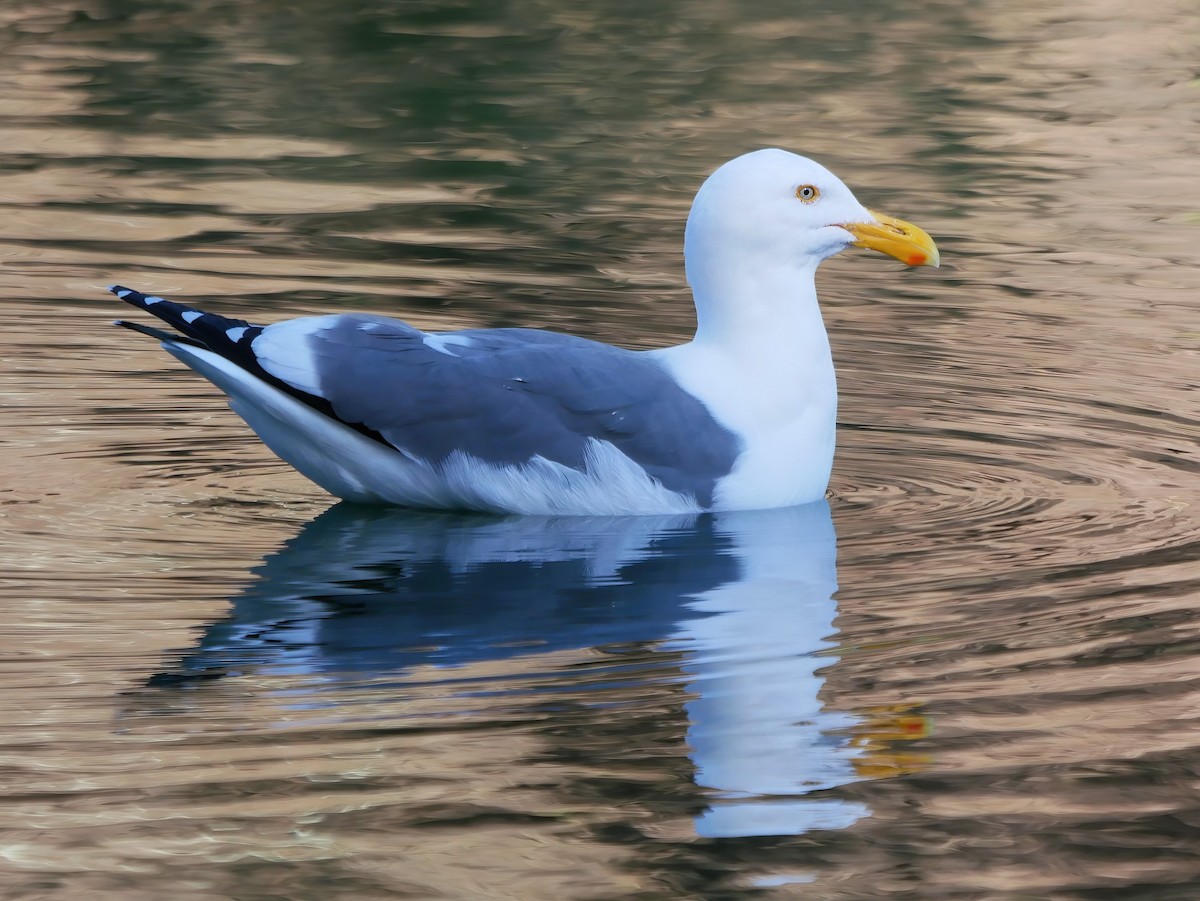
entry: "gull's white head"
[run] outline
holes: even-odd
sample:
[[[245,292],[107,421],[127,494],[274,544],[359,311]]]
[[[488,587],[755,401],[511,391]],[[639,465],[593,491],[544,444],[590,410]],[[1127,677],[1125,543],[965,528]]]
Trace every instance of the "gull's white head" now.
[[[867,210],[839,178],[819,164],[807,158],[778,149],[765,149],[746,154],[722,165],[701,185],[687,222],[685,250],[689,281],[694,286],[712,279],[714,266],[726,271],[731,267],[750,272],[780,267],[810,269],[851,244],[887,253],[911,266],[938,265],[938,252],[931,238],[914,225]]]

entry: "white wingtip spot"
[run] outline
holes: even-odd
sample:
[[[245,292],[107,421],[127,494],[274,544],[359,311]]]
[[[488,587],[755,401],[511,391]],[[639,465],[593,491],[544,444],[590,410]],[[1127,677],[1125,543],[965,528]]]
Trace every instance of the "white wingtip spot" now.
[[[157,296],[146,296],[144,299],[144,304],[147,306],[162,302],[163,302],[164,298]]]
[[[226,330],[226,337],[232,342],[237,343],[243,338],[248,329],[246,326],[239,326],[237,327],[233,327]]]
[[[116,296],[120,299],[125,299],[133,293],[130,289],[125,289],[115,292]]]
[[[183,313],[181,318],[186,322],[190,324],[205,315],[199,311],[191,310]]]

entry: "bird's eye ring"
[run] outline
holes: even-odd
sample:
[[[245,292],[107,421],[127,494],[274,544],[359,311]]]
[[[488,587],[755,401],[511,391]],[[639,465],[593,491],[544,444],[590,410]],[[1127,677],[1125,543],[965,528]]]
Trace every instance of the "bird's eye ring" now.
[[[796,187],[795,196],[804,203],[814,203],[820,196],[820,191],[815,185],[807,184]]]

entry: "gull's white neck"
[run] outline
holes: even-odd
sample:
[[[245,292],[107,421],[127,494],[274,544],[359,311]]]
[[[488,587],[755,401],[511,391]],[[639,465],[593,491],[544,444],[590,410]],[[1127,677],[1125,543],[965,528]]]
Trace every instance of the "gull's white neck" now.
[[[828,340],[817,301],[814,278],[818,260],[786,261],[754,268],[752,258],[733,263],[730,255],[721,254],[732,266],[722,266],[717,258],[698,257],[689,250],[688,273],[697,306],[698,328],[693,342],[661,352],[663,361],[683,387],[701,400],[718,420],[742,439],[744,449],[732,474],[717,485],[717,508],[763,508],[805,503],[824,497],[832,463],[836,410],[836,382]]]
[[[799,264],[781,263],[759,269],[748,268],[688,267],[697,313],[697,331],[693,343],[735,356],[743,365],[780,370],[781,376],[790,370],[799,376],[809,363],[827,360],[829,354],[828,341],[817,299],[814,280],[817,261],[809,260]]]

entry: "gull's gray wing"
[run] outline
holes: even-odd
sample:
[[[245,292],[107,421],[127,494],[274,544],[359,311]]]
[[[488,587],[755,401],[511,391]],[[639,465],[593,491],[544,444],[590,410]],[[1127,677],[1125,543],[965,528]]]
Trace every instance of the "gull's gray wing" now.
[[[681,388],[653,356],[553,332],[525,329],[470,330],[450,333],[424,333],[396,319],[363,314],[346,314],[288,321],[267,327],[253,337],[249,347],[262,370],[297,391],[317,398],[338,420],[375,435],[404,453],[437,466],[457,450],[492,464],[521,464],[537,456],[582,470],[589,439],[610,442],[669,489],[694,496],[701,506],[710,506],[716,481],[730,472],[740,449],[737,437],[717,421],[699,400]]]

